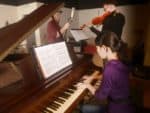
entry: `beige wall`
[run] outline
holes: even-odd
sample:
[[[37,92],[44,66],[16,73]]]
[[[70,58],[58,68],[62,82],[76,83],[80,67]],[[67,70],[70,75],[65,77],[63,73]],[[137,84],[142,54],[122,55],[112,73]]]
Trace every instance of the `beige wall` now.
[[[4,27],[8,24],[6,23],[11,24],[17,21],[17,8],[13,6],[7,5],[1,5],[0,3],[0,28]]]
[[[32,3],[26,4],[18,6],[17,9],[18,20],[22,19],[23,18],[35,10],[42,5],[42,3],[34,2]],[[33,45],[40,45],[41,43],[40,35],[40,31],[39,28],[29,36],[27,40],[26,40],[22,42],[24,43],[20,44],[23,45],[26,49],[26,45],[30,46],[28,47],[31,47]],[[28,45],[27,42],[27,41],[28,40]]]
[[[122,34],[124,40],[125,39],[128,43],[130,48],[132,48],[138,43],[140,43],[136,41],[144,40],[145,34],[145,27],[147,24],[148,11],[146,9],[147,6],[145,5],[132,5],[134,6],[128,5],[130,6],[119,7],[119,10],[124,14],[126,19],[126,23],[124,27],[123,36]]]
[[[69,8],[65,8],[61,9],[63,10],[63,15],[62,13],[60,24],[61,26],[65,24],[67,22],[68,22],[69,17],[70,19],[71,13],[71,9]],[[70,28],[78,28],[79,20],[79,11],[77,10],[76,9],[74,15],[73,20],[70,25]]]
[[[0,15],[1,13],[0,17],[1,21],[0,22],[0,28],[5,27],[8,21],[8,24],[10,24],[14,23],[23,18],[23,17],[31,12],[37,8],[42,4],[40,3],[34,2],[32,3],[23,5],[17,6],[6,5],[0,4]]]
[[[143,65],[150,65],[150,47],[148,43],[150,40],[150,21],[149,14],[150,8],[148,4],[144,4],[146,5],[139,5],[129,6],[119,7],[120,11],[125,15],[126,19],[126,23],[124,27],[123,35],[123,39],[125,39],[127,41],[130,48],[132,50],[138,45],[143,42],[144,42],[144,52],[145,56],[144,60]]]
[[[64,37],[67,38],[71,36],[70,32],[69,31],[69,30],[75,28],[73,29],[78,28],[80,27],[78,27],[79,25],[79,19],[80,21],[79,16],[79,11],[77,10],[76,9],[74,15],[73,20],[70,24],[70,27],[66,32]],[[63,13],[61,17],[60,25],[62,26],[67,22],[68,22],[69,19],[71,15],[71,9],[69,8],[63,8]]]
[[[21,19],[25,16],[29,14],[40,6],[41,5],[38,5],[42,3],[32,2],[34,3],[30,3],[18,6],[17,9],[17,13],[18,17],[17,15],[18,19]]]

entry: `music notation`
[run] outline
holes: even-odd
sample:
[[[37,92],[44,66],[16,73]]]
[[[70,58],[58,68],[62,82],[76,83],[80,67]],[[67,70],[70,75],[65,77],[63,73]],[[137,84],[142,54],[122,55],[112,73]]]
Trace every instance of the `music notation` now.
[[[34,49],[37,60],[44,77],[45,78],[47,78],[51,76],[57,72],[68,66],[72,64],[72,62],[66,46],[65,42],[59,42],[51,44],[50,44],[38,47],[37,47]]]

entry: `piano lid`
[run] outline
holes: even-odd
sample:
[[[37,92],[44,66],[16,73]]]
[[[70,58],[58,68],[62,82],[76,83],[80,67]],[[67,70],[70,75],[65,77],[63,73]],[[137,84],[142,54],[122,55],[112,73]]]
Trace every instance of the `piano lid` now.
[[[64,6],[64,3],[62,2],[59,2],[55,3],[45,4],[40,7],[24,18],[18,22],[10,25],[1,29],[0,30],[0,61],[1,61],[15,48],[24,40],[32,33],[41,25],[48,20],[50,16],[51,16],[60,8]]]

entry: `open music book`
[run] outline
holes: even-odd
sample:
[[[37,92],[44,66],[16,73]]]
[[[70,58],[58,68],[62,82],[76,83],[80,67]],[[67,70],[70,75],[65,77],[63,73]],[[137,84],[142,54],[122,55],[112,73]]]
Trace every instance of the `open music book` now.
[[[75,41],[79,42],[78,41],[82,40],[86,40],[92,38],[96,38],[96,34],[91,31],[91,30],[87,28],[85,29],[81,30],[83,29],[71,29],[70,32],[75,40]]]
[[[71,58],[70,58],[68,50],[66,45],[65,42],[59,42],[51,44],[50,44],[34,48],[34,50],[38,63],[39,66],[41,70],[44,77],[45,78],[47,78],[51,76],[57,72],[72,64]]]

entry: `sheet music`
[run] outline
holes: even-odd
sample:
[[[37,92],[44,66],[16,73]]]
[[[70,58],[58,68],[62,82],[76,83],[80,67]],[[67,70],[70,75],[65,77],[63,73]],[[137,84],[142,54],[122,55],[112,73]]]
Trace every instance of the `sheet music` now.
[[[41,69],[43,74],[45,78],[47,78],[64,68],[72,64],[72,62],[69,55],[65,42],[58,42],[60,43],[56,43],[43,46],[35,48],[35,53]]]
[[[86,28],[82,29],[86,36],[90,38],[96,38],[97,35],[88,28],[90,27],[84,27]]]
[[[91,38],[95,38],[96,36],[97,35],[93,33],[88,29],[83,29],[85,30],[77,29],[78,30],[73,29],[71,30],[70,31],[72,35],[76,42],[77,40],[77,42],[81,40],[86,40]]]

